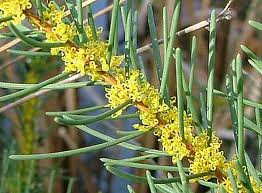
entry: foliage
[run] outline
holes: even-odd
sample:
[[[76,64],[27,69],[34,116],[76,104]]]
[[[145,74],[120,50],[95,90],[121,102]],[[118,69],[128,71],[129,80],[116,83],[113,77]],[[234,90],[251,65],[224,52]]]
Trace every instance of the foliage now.
[[[213,10],[210,20],[202,25],[177,33],[177,27],[182,5],[182,0],[176,0],[170,28],[166,16],[163,20],[165,27],[163,43],[164,47],[164,56],[160,54],[160,43],[157,38],[152,5],[148,3],[148,19],[154,55],[160,86],[159,88],[152,86],[144,73],[143,65],[137,52],[136,27],[132,26],[136,12],[119,4],[119,0],[114,0],[109,37],[108,42],[101,38],[102,29],[95,26],[90,3],[88,5],[88,25],[84,25],[83,14],[84,10],[82,0],[64,2],[72,15],[68,19],[65,6],[59,7],[53,0],[46,4],[40,0],[36,0],[37,11],[32,8],[34,3],[27,1],[13,1],[16,6],[14,12],[12,5],[6,5],[10,1],[5,0],[0,2],[1,16],[1,28],[8,26],[13,35],[22,40],[25,44],[43,49],[43,52],[23,51],[12,51],[19,54],[30,55],[52,55],[61,59],[65,65],[64,71],[56,76],[37,84],[0,84],[11,89],[18,87],[22,90],[0,97],[0,103],[17,100],[46,88],[53,89],[62,83],[58,82],[77,74],[89,77],[90,85],[104,85],[108,104],[103,107],[105,111],[97,116],[83,115],[81,113],[96,110],[96,106],[85,109],[79,109],[73,112],[50,112],[46,115],[53,116],[57,123],[63,125],[73,125],[77,128],[106,142],[92,146],[59,152],[42,154],[30,154],[33,150],[20,152],[28,155],[11,155],[9,159],[18,160],[33,160],[65,157],[98,150],[112,146],[117,145],[139,152],[141,156],[122,160],[102,159],[107,170],[116,175],[134,182],[143,183],[148,183],[151,192],[191,192],[189,183],[197,182],[210,188],[211,192],[262,192],[260,173],[252,164],[245,150],[245,130],[249,129],[258,134],[261,143],[261,128],[260,109],[261,105],[251,101],[252,105],[256,107],[257,117],[257,124],[243,116],[243,108],[246,104],[243,95],[243,83],[242,62],[239,54],[232,64],[233,73],[227,76],[227,93],[221,93],[229,102],[235,137],[236,153],[232,159],[227,159],[221,149],[222,141],[217,137],[213,124],[214,95],[218,93],[214,89],[214,84],[217,22],[230,17],[229,5],[218,15]],[[194,79],[194,71],[186,81],[182,66],[183,60],[181,48],[173,48],[177,35],[190,32],[209,25],[209,49],[207,95],[205,116],[200,117],[197,110],[192,101],[192,86]],[[128,119],[138,117],[140,122],[132,126],[138,131],[129,132],[118,138],[113,138],[105,135],[88,127],[89,124],[110,119]],[[127,142],[140,136],[144,135],[150,131],[157,136],[163,148],[158,150],[141,147]],[[153,177],[148,170],[143,178],[120,170],[118,166],[124,166],[169,172],[176,171],[178,176],[173,177],[169,173],[166,179]],[[117,47],[117,38],[119,10],[122,10],[122,20],[126,35],[124,56],[120,53]],[[177,97],[171,97],[168,92],[171,60],[175,58]],[[137,163],[141,161],[164,156],[172,158],[173,165],[165,166]],[[246,47],[241,47],[249,57],[249,63],[262,75],[262,61]],[[192,41],[192,69],[194,69],[196,53],[196,37]],[[23,20],[27,20],[31,25],[30,31],[26,33],[21,26]],[[127,108],[132,107],[137,109],[136,114],[125,114]],[[261,31],[261,24],[251,21],[250,24]],[[33,112],[24,111],[25,123],[28,115],[32,117]],[[63,82],[63,88],[73,88],[72,84]],[[75,86],[86,86],[87,82],[78,82]],[[26,143],[34,143],[32,137]],[[127,190],[134,192],[130,185]],[[34,37],[29,35],[39,31]],[[36,102],[32,102],[24,105],[32,105]],[[26,126],[24,132],[28,132]],[[128,5],[133,1],[129,0]]]

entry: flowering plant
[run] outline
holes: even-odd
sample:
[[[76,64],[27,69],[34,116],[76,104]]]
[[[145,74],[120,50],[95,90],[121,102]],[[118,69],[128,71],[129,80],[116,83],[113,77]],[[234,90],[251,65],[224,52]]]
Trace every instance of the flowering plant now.
[[[168,29],[166,8],[163,9],[165,29],[163,41],[157,41],[152,5],[148,3],[148,17],[150,33],[152,37],[152,44],[148,47],[153,49],[160,87],[154,87],[147,79],[136,47],[133,27],[130,27],[133,20],[134,13],[132,9],[123,11],[123,24],[126,36],[125,54],[121,55],[117,48],[117,26],[118,11],[124,4],[118,0],[114,0],[109,37],[108,41],[101,39],[102,29],[96,27],[90,5],[93,1],[87,1],[77,0],[75,5],[73,1],[66,1],[66,6],[60,6],[54,1],[49,1],[45,3],[40,0],[33,1],[27,0],[2,0],[0,4],[1,20],[0,28],[8,27],[12,34],[28,45],[46,50],[38,54],[48,53],[61,59],[64,63],[64,71],[59,75],[45,81],[8,95],[0,97],[1,103],[25,97],[59,81],[86,76],[90,78],[92,84],[99,84],[104,85],[108,103],[103,109],[110,109],[97,116],[86,116],[71,112],[50,112],[46,114],[55,117],[55,121],[62,125],[72,125],[81,130],[106,141],[100,144],[77,149],[53,153],[25,155],[11,155],[9,159],[18,160],[30,160],[65,157],[97,150],[115,145],[119,145],[139,152],[141,156],[123,160],[101,159],[105,164],[108,171],[118,176],[137,182],[148,183],[151,192],[190,192],[189,183],[198,182],[216,192],[262,192],[260,172],[254,168],[245,150],[245,130],[250,129],[257,133],[261,139],[260,104],[254,105],[257,110],[257,124],[244,119],[243,108],[245,101],[243,97],[243,85],[242,62],[239,54],[232,63],[233,75],[227,76],[227,93],[223,93],[214,89],[214,83],[217,23],[221,20],[229,19],[231,13],[230,8],[231,0],[220,14],[213,11],[210,19],[199,24],[178,32],[177,27],[181,10],[182,0],[176,0],[170,30]],[[188,84],[182,68],[182,52],[180,48],[173,48],[176,37],[203,27],[209,27],[209,46],[208,75],[206,109],[206,127],[201,120],[193,104],[192,93],[192,85]],[[236,152],[232,159],[227,159],[221,148],[223,142],[219,139],[213,126],[213,100],[215,93],[227,98],[230,105],[231,115],[233,122],[233,130],[235,134]],[[132,126],[137,130],[117,139],[108,137],[99,132],[95,133],[86,125],[107,119],[126,119],[138,116],[139,122]],[[143,164],[143,168],[150,170],[154,167],[160,171],[177,171],[180,177],[173,177],[169,174],[167,179],[153,178],[148,170],[144,178],[123,172],[117,166],[126,165],[132,167],[138,167],[142,165],[136,162],[166,156],[172,159],[173,166],[166,166]],[[125,142],[143,135],[151,131],[161,144],[162,150],[144,148]],[[175,60],[177,97],[170,97],[168,89],[168,80],[172,56]],[[261,73],[261,61],[247,48],[243,46],[244,50],[250,58],[249,63]],[[36,38],[27,34],[20,29],[24,19],[31,24],[31,33],[41,31]],[[192,70],[195,66],[195,56],[197,38],[195,36],[192,40]],[[83,6],[88,6],[90,13],[86,24],[83,18]],[[125,114],[126,110],[131,106],[136,108],[136,114]],[[162,42],[164,46],[164,53],[162,58],[159,46]],[[254,27],[261,29],[261,23],[251,22]],[[193,72],[188,81],[192,83],[194,78]],[[72,17],[72,21],[68,20],[68,10]],[[35,52],[27,51],[20,54],[32,54]],[[130,192],[134,192],[131,187],[128,187]],[[89,112],[89,108],[81,112]],[[253,124],[259,128],[254,130]]]

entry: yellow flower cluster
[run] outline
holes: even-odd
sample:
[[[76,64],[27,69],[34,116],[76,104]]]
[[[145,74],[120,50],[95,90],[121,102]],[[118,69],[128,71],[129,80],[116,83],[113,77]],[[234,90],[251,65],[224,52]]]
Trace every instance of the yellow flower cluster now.
[[[118,83],[110,88],[107,88],[106,91],[107,92],[106,96],[108,99],[110,108],[114,108],[118,106],[127,100],[131,100],[135,104],[140,105],[138,104],[143,104],[143,107],[147,110],[140,110],[140,119],[143,125],[133,125],[140,130],[147,131],[155,127],[159,124],[158,114],[165,111],[170,108],[161,100],[160,95],[157,89],[156,89],[147,82],[142,80],[142,74],[138,71],[131,71],[129,75],[125,78],[121,75],[116,78]],[[119,111],[116,115],[120,115],[123,111]]]
[[[234,193],[233,188],[230,181],[229,177],[228,177],[223,181],[222,185],[226,191],[228,193]],[[262,191],[262,185],[257,184],[253,177],[250,177],[251,184],[253,189],[255,193],[261,193]],[[237,183],[238,193],[248,193],[251,191],[248,191],[240,180],[239,178],[236,183]],[[238,178],[237,174],[236,176],[235,174],[235,179]]]
[[[234,177],[236,181],[238,190],[239,193],[247,193],[249,192],[241,181],[240,176],[236,167],[236,155],[231,161],[227,161],[223,154],[223,152],[219,150],[222,142],[213,132],[211,142],[208,146],[209,137],[207,133],[208,132],[204,132],[199,135],[194,137],[191,143],[194,149],[195,153],[191,160],[189,158],[190,164],[189,170],[191,174],[196,174],[208,172],[212,171],[214,173],[200,178],[206,180],[208,180],[212,178],[220,176],[220,179],[218,179],[218,183],[221,184],[228,193],[233,193],[233,189],[230,180],[230,178],[226,175],[229,168],[231,169]],[[262,192],[262,184],[257,184],[254,178],[251,175],[250,180],[255,193],[259,193]],[[196,179],[190,181],[193,182],[198,180]]]
[[[24,10],[29,9],[32,7],[30,0],[1,0],[0,3],[0,16],[3,17],[12,17],[12,20],[11,20],[15,25],[20,24],[25,18]],[[0,24],[0,29],[7,26],[8,24],[8,22],[4,22]]]
[[[111,108],[115,108],[117,107],[126,101],[129,100],[139,108],[139,117],[142,124],[135,124],[133,127],[142,131],[147,131],[151,129],[155,130],[154,134],[158,136],[160,142],[162,142],[163,149],[173,157],[174,164],[177,160],[181,160],[183,157],[191,155],[189,150],[188,150],[179,133],[178,118],[177,108],[174,104],[175,101],[172,101],[171,108],[162,101],[159,91],[152,86],[148,82],[141,80],[142,74],[138,71],[131,71],[130,75],[125,79],[117,78],[118,83],[110,88],[106,89],[108,101]],[[192,123],[192,119],[185,114],[184,119],[185,117],[184,127],[185,125],[185,137],[186,141],[191,141],[193,137],[192,131],[193,131]],[[120,115],[124,109],[117,112],[116,116]],[[141,109],[140,104],[144,104]]]
[[[154,132],[159,138],[159,140],[162,144],[164,152],[165,150],[168,154],[172,155],[172,160],[174,164],[179,160],[181,160],[185,157],[189,157],[191,156],[191,152],[187,146],[187,145],[191,140],[192,142],[193,134],[192,119],[191,117],[186,115],[186,112],[184,115],[184,125],[185,143],[182,139],[180,133],[179,127],[178,114],[176,106],[173,103],[170,108],[166,111],[160,114],[161,119],[165,122],[164,126],[159,125],[161,126]]]
[[[222,169],[226,167],[227,163],[222,151],[220,151],[220,147],[222,143],[222,142],[215,134],[214,132],[212,135],[212,139],[210,144],[208,144],[209,140],[208,132],[204,132],[199,135],[200,136],[195,136],[192,141],[192,145],[194,148],[195,154],[193,160],[190,164],[190,169],[189,167],[190,172],[194,174],[203,173],[211,171],[215,171],[218,169]],[[213,177],[212,175],[208,176],[203,177],[203,179],[207,180]]]
[[[78,47],[73,43],[74,39],[77,34],[76,27],[72,24],[66,24],[63,20],[65,16],[64,7],[62,10],[58,10],[55,4],[51,1],[48,5],[48,9],[44,13],[44,20],[52,26],[52,30],[46,32],[47,41],[55,43],[59,42],[63,43],[67,43],[64,47],[52,48],[50,52],[54,55],[62,54],[62,59],[65,63],[65,72],[74,73],[80,73],[84,75],[88,75],[94,80],[100,80],[102,71],[108,73],[109,69],[119,73],[119,69],[121,62],[122,64],[123,57],[119,56],[113,56],[111,60],[110,65],[106,60],[106,56],[108,48],[108,44],[100,40],[95,40],[92,35],[92,31],[89,26],[85,27],[85,31],[88,39],[88,43],[82,47]],[[99,37],[102,32],[102,28],[98,28],[96,32]]]
[[[89,41],[86,48],[65,47],[61,50],[63,54],[62,59],[65,63],[65,72],[74,73],[80,73],[84,75],[88,75],[90,76],[92,80],[101,80],[101,73],[110,71],[109,70],[109,65],[112,69],[116,68],[120,68],[120,64],[122,63],[123,57],[119,56],[113,56],[110,65],[107,63],[106,58],[106,51],[108,47],[107,43],[106,43],[99,41],[92,41],[94,42]]]
[[[251,191],[248,191],[246,187],[245,187],[241,181],[239,176],[238,171],[236,168],[235,160],[232,160],[230,165],[229,165],[227,169],[230,167],[232,171],[234,178],[236,182],[237,188],[239,193],[247,193]],[[232,185],[229,177],[226,177],[221,183],[222,187],[223,186],[227,193],[234,193]],[[250,176],[250,179],[251,185],[255,193],[261,193],[262,191],[262,184],[258,184],[254,178],[255,177]]]
[[[70,40],[71,42],[77,34],[76,29],[76,28],[73,23],[69,24],[66,24],[63,20],[65,16],[65,9],[63,6],[62,10],[58,10],[56,6],[52,0],[48,5],[48,9],[43,13],[43,18],[45,22],[49,22],[52,27],[52,30],[47,32],[46,33],[47,41],[49,42],[53,42],[57,43],[58,42],[65,43]],[[56,55],[57,49],[54,49],[53,51],[54,55]]]

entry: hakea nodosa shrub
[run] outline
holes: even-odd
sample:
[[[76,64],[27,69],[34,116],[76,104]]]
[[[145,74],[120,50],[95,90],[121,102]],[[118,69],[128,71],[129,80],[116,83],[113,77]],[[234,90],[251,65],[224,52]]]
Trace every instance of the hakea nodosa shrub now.
[[[12,17],[8,21],[1,23],[1,28],[12,22],[14,25],[21,23],[27,16],[34,27],[45,32],[46,42],[53,43],[63,43],[63,46],[59,47],[51,48],[52,55],[58,55],[65,62],[65,72],[70,73],[80,73],[83,75],[87,75],[94,81],[100,81],[112,86],[105,89],[108,102],[107,106],[113,109],[130,100],[128,105],[113,115],[115,117],[119,116],[129,106],[133,106],[137,107],[139,114],[140,124],[135,124],[134,128],[143,131],[152,131],[158,138],[162,145],[164,151],[171,155],[174,165],[178,161],[184,159],[188,160],[190,174],[209,173],[197,179],[191,180],[193,182],[199,179],[206,180],[206,181],[216,177],[218,183],[222,185],[227,192],[234,192],[227,172],[230,167],[236,180],[238,192],[249,192],[242,182],[236,164],[236,157],[230,161],[226,160],[224,153],[220,150],[222,142],[213,131],[210,140],[210,135],[205,131],[199,134],[195,133],[192,117],[184,112],[184,140],[181,136],[179,127],[178,110],[175,104],[175,98],[172,98],[167,105],[162,98],[158,89],[157,89],[144,79],[143,74],[138,70],[133,70],[126,72],[122,64],[124,60],[124,56],[119,56],[113,55],[108,63],[107,57],[108,43],[100,39],[101,29],[97,29],[96,32],[98,38],[94,38],[90,25],[84,28],[88,41],[80,46],[74,42],[78,34],[76,26],[72,23],[65,23],[65,8],[57,9],[56,5],[51,1],[48,5],[47,9],[43,12],[43,17],[40,19],[29,10],[32,6],[29,0],[15,0],[11,1],[7,0],[2,0],[0,4],[1,15],[5,17]],[[261,184],[257,184],[253,177],[249,178],[255,193],[262,192],[262,188]]]

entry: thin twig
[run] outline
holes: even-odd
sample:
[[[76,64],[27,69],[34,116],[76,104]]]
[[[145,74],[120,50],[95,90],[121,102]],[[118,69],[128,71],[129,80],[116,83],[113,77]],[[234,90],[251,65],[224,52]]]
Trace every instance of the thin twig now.
[[[113,8],[113,4],[112,4],[108,6],[94,14],[94,18],[107,13],[108,12],[110,12]],[[120,5],[126,2],[128,0],[121,0],[119,3]]]
[[[12,41],[7,43],[8,44],[4,44],[1,48],[0,46],[0,53],[1,53],[7,50],[12,47],[21,42],[21,40],[17,38],[13,40]]]
[[[209,24],[209,19],[207,20],[205,20],[193,25],[186,28],[177,32],[176,34],[177,36],[181,36],[198,30],[201,29],[208,27],[210,23]],[[230,0],[226,6],[222,11],[217,17],[217,22],[218,22],[225,19],[231,19],[230,15],[233,13],[230,10],[230,6],[232,5],[233,1],[234,0]],[[148,44],[138,49],[137,52],[139,54],[143,52],[145,52],[151,49],[152,48],[152,44]],[[163,43],[163,39],[161,39],[157,41],[159,42],[157,43],[161,44]]]
[[[96,1],[98,0],[87,0],[82,3],[82,8],[83,8],[95,2]],[[66,12],[65,10],[65,16],[69,16],[71,14],[70,11],[71,10],[67,10]]]
[[[67,145],[70,149],[74,149],[78,148],[77,144],[75,142],[69,134],[65,128],[66,127],[60,127],[58,130],[58,135],[65,141]]]

